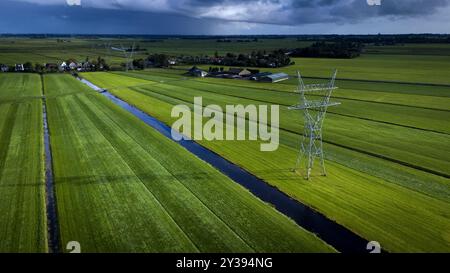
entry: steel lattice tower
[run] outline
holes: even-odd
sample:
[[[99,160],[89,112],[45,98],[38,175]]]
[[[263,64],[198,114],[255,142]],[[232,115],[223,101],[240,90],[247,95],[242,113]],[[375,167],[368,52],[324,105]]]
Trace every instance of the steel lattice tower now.
[[[302,162],[305,164],[306,180],[310,178],[315,159],[319,158],[322,169],[322,173],[325,177],[326,175],[324,160],[322,137],[322,132],[323,124],[328,107],[338,105],[341,103],[334,102],[330,102],[330,98],[333,90],[338,89],[335,86],[335,81],[337,73],[337,70],[335,70],[330,81],[326,83],[314,84],[305,85],[299,71],[297,72],[299,84],[297,91],[300,96],[299,104],[289,107],[292,110],[302,110],[304,121],[304,131],[301,140],[300,148],[296,164],[294,171],[298,171]]]
[[[127,73],[130,69],[133,70],[134,70],[133,61],[134,52],[135,48],[135,44],[134,42],[131,48],[124,48],[121,44],[121,47],[120,48],[116,47],[111,47],[112,50],[121,52],[123,53],[126,60],[126,71]]]

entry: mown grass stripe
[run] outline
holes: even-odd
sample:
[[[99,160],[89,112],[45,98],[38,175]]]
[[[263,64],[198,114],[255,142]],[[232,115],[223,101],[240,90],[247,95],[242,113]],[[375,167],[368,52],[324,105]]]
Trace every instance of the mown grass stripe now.
[[[345,145],[325,139],[323,139],[323,142],[357,152],[372,156],[392,162],[408,167],[409,167],[432,174],[446,178],[450,178],[450,174],[442,172],[421,166],[403,161],[377,153],[372,152]],[[162,96],[163,96],[178,100],[185,103],[193,105],[191,101],[184,100],[167,94],[162,94],[158,92],[154,92]],[[299,135],[300,136],[304,134],[297,132],[292,130],[280,127],[278,129],[288,132]],[[137,89],[134,91],[144,94],[153,93],[154,91],[145,90],[148,92],[143,92]],[[446,133],[438,132],[433,132],[436,133],[448,135]],[[250,121],[247,116],[245,118],[246,121]],[[421,131],[427,131],[426,129]],[[413,129],[418,129],[417,127]]]
[[[333,94],[332,98],[337,99],[380,104],[396,106],[400,106],[423,109],[428,110],[434,110],[439,111],[450,112],[450,109],[444,109],[421,106],[411,105],[398,103],[384,102],[345,97],[338,96],[339,91]],[[255,90],[262,92],[272,92],[280,94],[292,94],[293,96],[297,95],[294,91],[298,88],[293,84],[291,92],[253,86],[249,84],[244,85],[232,84],[233,80],[229,80],[229,83],[224,84],[227,86]],[[223,85],[202,79],[192,78],[185,79],[180,79],[177,81],[174,80],[161,82],[155,81],[154,82],[154,85],[175,82],[190,80],[203,85],[218,86],[223,86]],[[142,75],[135,75],[138,73],[123,73],[111,72],[125,77],[131,77],[141,79],[145,79],[149,81],[149,82],[154,80],[149,79],[146,79],[147,74],[142,73]],[[224,95],[223,93],[217,92],[213,90],[207,89],[198,89],[214,93]],[[122,86],[122,88],[142,87],[140,86]],[[240,96],[243,98],[257,100],[250,97]],[[378,91],[366,90],[372,92],[376,92]],[[118,86],[113,89],[120,89]],[[178,79],[179,77],[182,75],[178,75]],[[359,89],[357,89],[363,91],[365,90]],[[436,95],[431,97],[437,97]],[[346,88],[342,88],[345,90]]]
[[[133,165],[127,162],[127,158],[123,150],[117,142],[110,137],[116,133],[109,129],[101,119],[97,117],[93,111],[77,96],[74,96],[76,100],[81,107],[89,120],[96,126],[98,130],[114,149],[117,153],[123,160],[125,164],[134,174],[145,187],[145,184],[143,180],[133,167]],[[149,194],[155,199],[158,204],[177,226],[184,234],[195,247],[198,252],[200,249],[196,244],[188,235],[183,229],[179,222],[173,217],[172,213],[167,209],[165,204],[147,187],[146,187]],[[94,100],[96,99],[94,96]]]
[[[396,81],[376,80],[355,79],[349,78],[339,78],[340,81],[364,82],[373,83],[390,83],[406,85],[410,85],[429,86],[450,87],[450,84],[429,83],[419,82],[412,82]],[[323,77],[316,77],[306,76],[302,78],[308,79],[312,79],[329,80],[329,78]],[[297,76],[291,74],[290,77],[297,78]]]
[[[185,174],[197,169],[201,170],[206,166],[203,161],[190,154],[180,147],[167,140],[158,133],[144,124],[139,122],[144,129],[153,136],[161,140],[152,144],[147,144],[151,147],[159,147],[152,153],[153,149],[149,150],[150,154],[158,155],[158,161],[164,162],[164,166],[171,166],[170,171],[182,176],[176,176],[187,186],[212,209],[230,224],[237,228],[241,235],[251,240],[252,244],[260,251],[283,251],[287,252],[298,251],[318,251],[315,247],[310,246],[307,242],[313,239],[305,230],[299,228],[293,222],[289,221],[273,209],[268,209],[268,206],[251,195],[240,186],[231,182],[218,171],[211,168],[211,172],[204,173],[201,177],[192,176]],[[130,122],[121,122],[121,126],[126,127],[127,132],[132,132],[135,137],[143,133],[132,125],[132,120],[137,118],[130,116]],[[181,158],[172,156],[179,153],[186,156]],[[296,235],[286,242],[282,238]],[[303,240],[299,241],[300,237],[294,238],[302,233]],[[111,104],[108,100],[104,99],[104,104]],[[112,113],[106,116],[114,116]],[[143,147],[148,145],[142,143]],[[195,163],[195,166],[189,166]],[[166,149],[170,149],[171,153]],[[106,107],[105,110],[110,108]]]
[[[450,109],[444,109],[428,107],[396,103],[387,102],[383,102],[371,100],[367,100],[347,97],[342,97],[338,95],[340,91],[335,91],[332,96],[333,99],[339,99],[353,101],[373,103],[377,104],[397,106],[416,108],[420,109],[440,111],[446,112],[450,112]],[[284,94],[291,94],[298,97],[298,93],[294,93],[297,87],[293,85],[292,92],[276,90],[274,89],[270,89],[244,85],[246,86],[240,85],[226,84],[226,86],[229,86],[241,88],[257,90],[261,92],[267,92],[265,91]],[[219,86],[219,84],[204,81],[196,79],[193,80],[199,83],[206,84],[215,86]],[[215,92],[214,90],[205,89],[209,92],[220,94],[225,95],[219,92]],[[245,97],[243,98],[255,100],[253,98],[249,97]],[[311,94],[312,97],[317,95]],[[343,88],[344,90],[348,88]],[[376,92],[375,90],[371,92]],[[442,98],[447,98],[446,96]],[[426,95],[421,95],[424,96]],[[437,96],[432,96],[435,97]]]
[[[269,158],[257,152],[256,146],[246,142],[209,143],[204,142],[207,146],[231,161],[242,166],[251,172],[265,179],[270,183],[284,191],[294,198],[301,200],[339,222],[363,235],[367,238],[376,238],[388,249],[394,251],[423,251],[430,248],[436,251],[442,251],[446,249],[446,236],[449,224],[448,219],[448,214],[445,209],[448,204],[394,183],[390,183],[366,174],[329,162],[330,176],[326,178],[314,177],[314,183],[305,183],[297,176],[287,171],[291,167],[289,163],[295,153],[291,148],[288,152],[284,147],[280,147],[279,152],[273,153]],[[170,112],[174,100],[155,99],[151,96],[143,96],[135,91],[125,89],[113,93],[150,113],[154,114],[168,125],[171,121]],[[432,183],[435,179],[431,176],[423,175],[422,179],[430,178]],[[356,160],[351,157],[347,160]],[[443,177],[442,184],[446,181]]]
[[[156,93],[151,90],[145,89],[145,91],[140,90],[136,89],[135,91],[143,94],[144,95],[154,94],[158,94],[158,96],[161,96],[173,99],[182,103],[187,103],[192,105],[192,102],[185,99],[183,99],[169,95],[166,94],[168,93],[161,94],[158,92],[156,92]],[[294,133],[298,134],[296,132],[290,129],[282,129],[285,131]],[[446,174],[443,172],[439,172],[439,171],[434,174],[440,175],[439,174],[443,173]],[[398,162],[406,162],[403,160],[398,160]],[[427,169],[421,169],[424,170],[432,170],[429,168],[425,168]],[[372,152],[370,152],[374,154],[378,154],[380,153]],[[416,164],[411,164],[414,166],[419,166]],[[330,144],[336,143],[334,142],[330,142]],[[386,157],[386,159],[387,159],[392,157]],[[347,147],[348,145],[344,146]],[[363,149],[358,149],[361,150]]]
[[[103,129],[101,131],[104,135],[122,156],[124,159],[127,157],[122,145],[120,143],[116,143],[111,137],[117,130],[122,130],[123,125],[121,125],[111,118],[111,112],[106,110],[110,110],[111,105],[108,105],[105,100],[96,99],[89,101],[92,103],[97,104],[97,110],[103,112],[117,127],[115,131],[107,126],[99,117],[94,114],[92,109],[87,106],[86,102],[83,102],[78,96],[79,103],[84,105],[85,111],[94,123]],[[228,229],[238,238],[251,249],[253,250],[249,243],[243,238],[230,226],[220,217],[213,211],[209,208],[207,204],[203,202],[199,196],[194,193],[183,183],[182,179],[177,178],[169,169],[158,161],[158,158],[151,154],[134,135],[129,135],[145,152],[149,156],[156,162],[159,167],[164,169],[169,176],[173,177],[177,184],[188,192],[197,200],[202,204],[204,209],[205,209],[213,215]],[[142,172],[139,172],[136,167],[129,165],[129,167],[133,170],[137,177],[140,177],[141,181],[158,200],[158,198],[153,192],[155,188],[150,187],[148,183],[145,183],[146,177],[142,175]],[[166,202],[160,201],[162,205],[174,219],[175,222],[179,222],[173,217],[177,216],[167,208],[167,199]],[[207,240],[212,240],[212,236],[206,236],[208,231],[204,231],[196,236],[200,237],[205,236],[209,239]],[[215,251],[213,250],[209,250],[197,245],[198,249],[204,251]],[[180,224],[179,225],[183,231],[187,228]],[[160,186],[164,190],[165,184]],[[172,189],[168,188],[165,190],[169,191]],[[234,251],[231,247],[229,251]],[[195,213],[193,210],[191,213]]]
[[[9,150],[9,146],[11,139],[12,134],[16,119],[16,115],[18,111],[18,104],[11,104],[5,119],[4,124],[1,130],[0,131],[1,135],[0,136],[0,178],[2,175],[4,166],[5,166],[7,155]]]
[[[425,109],[418,107],[414,108],[404,105],[395,105],[399,107],[398,109],[380,109],[378,112],[389,110],[393,111],[396,110],[401,111],[400,114],[403,115],[408,116],[415,113],[410,111],[404,114],[405,109],[418,109],[431,112],[422,112],[418,113],[417,118],[421,120],[420,126],[415,124],[409,119],[395,119],[391,122],[392,114],[389,119],[383,116],[378,116],[375,118],[368,114],[360,115],[363,113],[357,114],[345,114],[345,111],[354,109],[358,105],[353,105],[352,108],[346,110],[345,108],[341,110],[341,107],[334,109],[329,109],[330,113],[341,116],[376,122],[403,127],[403,128],[416,129],[435,133],[450,134],[447,130],[444,124],[429,123],[430,119],[427,115],[438,115],[438,109]],[[193,87],[192,84],[187,84],[187,86],[170,84],[171,85],[158,84],[154,82],[146,88],[144,88],[143,84],[139,85],[140,87],[149,90],[149,88],[155,92],[161,92],[154,89],[162,89],[168,92],[170,88],[164,86],[173,86],[179,89],[184,87],[184,90],[192,90],[192,93],[205,92],[210,96],[214,94],[232,99],[237,98],[242,98],[251,101],[256,101],[273,104],[272,103],[281,105],[290,106],[289,104],[284,102],[288,99],[285,96],[269,101],[259,98],[262,94],[255,95],[251,94],[246,97],[234,92],[230,94],[232,90],[216,89],[212,88],[211,90],[202,88],[197,86]],[[284,95],[292,95],[292,100],[288,102],[292,104],[299,98],[293,93],[288,93],[286,91]],[[390,106],[394,106],[394,105],[384,104],[380,104],[378,105]],[[141,76],[144,80],[149,76]],[[360,107],[368,107],[368,105],[363,105]],[[119,77],[127,78],[125,75]],[[128,78],[134,78],[133,76],[128,76]],[[197,83],[202,83],[199,79]],[[366,103],[371,105],[371,101]],[[219,86],[214,84],[212,85],[217,87]],[[135,86],[131,88],[136,90]],[[146,79],[150,82],[153,81]],[[348,100],[354,102],[356,101]],[[180,91],[175,92],[179,93]]]
[[[327,113],[330,114],[363,120],[368,121],[385,124],[406,128],[441,134],[450,135],[450,133],[445,132],[436,130],[419,127],[412,126],[391,122],[384,121],[375,119],[362,117],[340,113],[335,112],[332,110],[328,109]],[[234,98],[239,98],[246,99],[252,101],[270,104],[275,104],[274,102],[265,100],[251,98],[243,96],[235,95],[230,95],[217,92],[211,91],[212,93],[215,93],[225,97]],[[156,90],[149,90],[149,91],[173,98],[178,98],[174,96],[169,95],[165,93],[159,92]],[[131,89],[137,91],[141,89],[148,90],[143,87],[144,86],[128,87]],[[288,107],[293,105],[276,103],[277,105]],[[199,90],[205,92],[210,92],[210,91],[206,90],[198,89],[194,90]],[[422,107],[407,106],[407,107],[420,108]],[[183,101],[187,103],[187,100],[179,99]],[[436,110],[438,109],[432,109],[426,110]],[[398,106],[405,106],[403,105],[395,105]],[[372,103],[371,100],[367,102]],[[448,110],[441,110],[446,111]]]
[[[172,221],[134,175],[130,177],[126,177],[130,170],[107,143],[96,127],[88,120],[80,107],[75,103],[74,96],[57,99],[51,107],[58,107],[63,114],[57,115],[64,118],[61,122],[67,122],[69,126],[67,133],[73,134],[73,148],[71,156],[79,157],[79,162],[70,164],[68,169],[57,160],[59,172],[56,177],[57,193],[60,198],[59,205],[64,207],[61,211],[64,224],[62,231],[64,241],[76,239],[80,240],[86,251],[118,252],[129,251],[133,252],[176,251],[196,251],[193,246]],[[70,167],[88,177],[79,179],[81,182],[73,181],[69,176],[67,180],[61,175],[71,175]],[[68,135],[58,136],[57,141],[71,137]],[[108,157],[102,157],[103,152],[107,152]],[[72,215],[72,211],[78,211],[77,215]],[[104,231],[102,235],[98,230]],[[146,228],[141,231],[141,226]],[[60,151],[66,156],[66,152]],[[78,219],[82,221],[72,222]],[[107,211],[107,215],[102,214]]]

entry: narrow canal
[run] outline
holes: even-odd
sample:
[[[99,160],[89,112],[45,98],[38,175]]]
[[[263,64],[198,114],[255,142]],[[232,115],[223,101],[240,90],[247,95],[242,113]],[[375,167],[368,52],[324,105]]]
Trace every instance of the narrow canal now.
[[[58,222],[57,213],[55,191],[52,166],[52,158],[50,144],[50,139],[47,118],[45,99],[44,98],[43,107],[44,131],[44,138],[45,160],[45,174],[46,196],[46,207],[48,227],[48,245],[50,252],[54,253],[58,253],[60,244],[59,241],[59,226]]]
[[[42,83],[42,93],[44,96],[42,102],[43,121],[44,141],[45,165],[45,178],[46,200],[47,228],[48,226],[48,248],[51,253],[60,253],[59,227],[57,212],[57,207],[53,173],[52,164],[52,157],[50,141],[50,134],[48,124],[46,103],[44,86],[43,79],[41,79]]]

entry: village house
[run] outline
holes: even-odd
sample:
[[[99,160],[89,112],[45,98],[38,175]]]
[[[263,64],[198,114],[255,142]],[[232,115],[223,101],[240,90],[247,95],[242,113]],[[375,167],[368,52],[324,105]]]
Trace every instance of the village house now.
[[[70,70],[74,70],[78,67],[77,63],[76,63],[72,61],[73,62],[70,62],[69,66]]]
[[[3,72],[8,72],[9,71],[9,67],[8,66],[4,64],[0,64],[0,71]]]
[[[62,72],[69,70],[69,67],[66,62],[62,62],[59,67],[59,70]]]
[[[195,66],[191,68],[187,73],[189,75],[199,77],[205,77],[209,74],[207,72],[200,69]]]
[[[15,64],[15,71],[17,72],[21,72],[25,71],[24,66],[23,64]]]
[[[228,70],[228,74],[236,75],[242,77],[250,76],[253,73],[247,69],[235,68],[231,68]]]

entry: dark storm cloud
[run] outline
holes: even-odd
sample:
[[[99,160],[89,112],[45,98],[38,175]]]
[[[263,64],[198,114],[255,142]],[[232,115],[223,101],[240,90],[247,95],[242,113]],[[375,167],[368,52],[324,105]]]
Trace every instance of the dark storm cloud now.
[[[326,32],[327,26],[346,25],[354,31],[353,25],[362,25],[374,18],[384,20],[385,24],[413,19],[423,25],[430,25],[428,17],[441,22],[439,26],[438,22],[435,26],[444,29],[448,19],[442,18],[446,14],[438,11],[442,9],[449,10],[450,0],[381,0],[381,6],[371,6],[367,4],[367,0],[81,0],[82,7],[68,7],[66,0],[0,0],[0,31],[7,33],[9,29],[24,32],[28,29],[35,31],[39,29],[53,32],[104,33],[204,34],[231,32],[243,33],[247,29],[251,28],[258,29],[263,33],[279,33],[282,29],[316,25],[323,25]],[[17,20],[18,16],[13,14],[20,14],[20,18],[30,18],[30,20]],[[409,32],[411,25],[406,25],[402,28]]]
[[[366,1],[354,0],[347,5],[337,5],[332,9],[330,11],[330,16],[338,20],[344,21],[347,20],[362,20],[375,17],[388,17],[392,19],[401,17],[404,18],[410,18],[421,17],[436,13],[441,8],[448,7],[450,4],[450,0],[384,0],[380,6],[368,6]]]
[[[80,0],[83,6],[96,8],[126,10],[135,10],[183,15],[188,17],[218,19],[226,21],[239,21],[272,24],[297,25],[308,23],[319,23],[337,20],[344,23],[375,17],[417,17],[435,13],[438,9],[449,5],[450,0],[381,0],[381,6],[369,6],[366,0],[212,0],[154,0],[150,1],[142,0]],[[15,0],[43,4],[64,4],[66,0]]]
[[[54,5],[45,6],[13,1],[4,1],[0,10],[0,33],[87,33],[97,34],[95,33],[120,34],[128,33],[137,34],[144,33],[161,34],[192,34],[199,33],[210,34],[213,23],[207,23],[203,20],[178,15],[124,10],[100,9]]]

